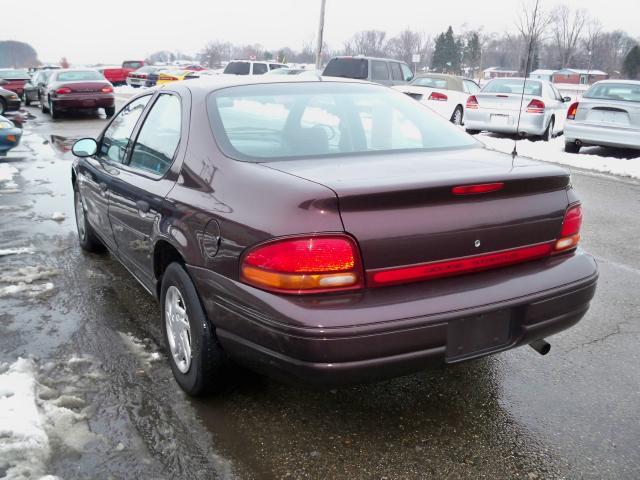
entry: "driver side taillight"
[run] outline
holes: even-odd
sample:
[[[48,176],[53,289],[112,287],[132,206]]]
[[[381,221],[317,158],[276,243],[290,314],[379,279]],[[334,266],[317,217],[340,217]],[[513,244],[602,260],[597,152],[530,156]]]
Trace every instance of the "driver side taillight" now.
[[[582,209],[580,204],[573,204],[566,210],[559,239],[556,242],[554,249],[557,252],[570,250],[576,248],[580,239],[580,230],[582,223]]]

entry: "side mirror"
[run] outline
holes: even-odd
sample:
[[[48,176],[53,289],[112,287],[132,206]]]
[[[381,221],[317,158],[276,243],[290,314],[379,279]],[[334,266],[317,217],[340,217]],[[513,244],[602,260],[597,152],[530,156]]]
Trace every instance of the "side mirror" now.
[[[563,102],[567,103],[571,101],[572,99],[573,98],[566,96],[568,97],[564,97],[563,100]]]
[[[3,79],[0,79],[0,87],[2,87],[4,85],[8,84],[8,81]]]
[[[83,138],[75,142],[72,148],[72,152],[75,156],[80,157],[88,157],[93,156],[97,152],[98,146],[96,141],[92,138]]]

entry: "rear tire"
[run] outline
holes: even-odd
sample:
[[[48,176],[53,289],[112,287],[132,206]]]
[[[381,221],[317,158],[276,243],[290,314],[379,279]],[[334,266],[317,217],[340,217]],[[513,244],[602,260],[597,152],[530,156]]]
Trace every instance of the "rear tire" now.
[[[195,287],[184,267],[179,262],[173,262],[167,268],[162,277],[162,282],[160,300],[162,329],[172,371],[179,386],[190,396],[200,396],[224,389],[226,385],[225,370],[226,357],[219,344],[212,326],[205,314]]]
[[[480,133],[480,130],[476,130],[466,129],[466,133],[472,135],[476,135]]]
[[[24,102],[25,106],[30,106],[31,104],[31,100],[29,98],[27,93],[25,93],[24,96]]]
[[[76,222],[78,234],[79,244],[83,250],[94,253],[104,252],[106,249],[104,245],[94,232],[93,229],[86,219],[86,214],[80,192],[74,187],[74,201]]]
[[[450,120],[454,125],[461,126],[463,123],[463,110],[462,108],[459,104],[455,109]]]
[[[49,113],[49,110],[47,102],[43,99],[41,97],[40,101],[41,105],[41,109],[42,113]]]
[[[49,112],[51,116],[52,119],[58,119],[60,116],[59,110],[56,108],[54,103],[50,100],[49,101]]]
[[[546,130],[545,131],[542,136],[542,140],[546,142],[550,141],[554,138],[553,135],[553,130],[555,123],[553,118],[552,118],[549,123]]]
[[[572,142],[571,143],[567,142],[565,142],[565,152],[569,153],[578,154],[581,148],[581,147]]]
[[[107,118],[110,118],[114,116],[115,112],[115,106],[111,107],[106,107],[104,108],[105,112]]]

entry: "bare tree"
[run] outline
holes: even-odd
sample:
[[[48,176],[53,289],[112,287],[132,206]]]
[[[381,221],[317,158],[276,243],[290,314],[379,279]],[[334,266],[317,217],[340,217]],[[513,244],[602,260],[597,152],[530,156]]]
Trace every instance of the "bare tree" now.
[[[412,63],[413,54],[419,54],[421,58],[420,65],[424,65],[428,64],[428,59],[432,45],[431,39],[423,33],[413,31],[407,28],[394,37],[389,40],[386,45],[386,52],[393,58],[401,60],[409,64]]]
[[[516,26],[520,35],[526,50],[523,55],[525,58],[521,63],[524,70],[530,67],[533,63],[533,58],[535,53],[545,39],[552,19],[551,15],[540,6],[540,0],[521,2],[521,8],[516,21]]]
[[[554,42],[557,49],[558,61],[558,66],[561,68],[569,67],[575,54],[581,38],[582,32],[587,22],[588,16],[587,11],[583,9],[577,9],[573,11],[566,5],[559,5],[552,11],[551,18]]]
[[[345,43],[345,53],[348,55],[355,55],[359,54],[369,56],[385,56],[386,52],[386,32],[377,30],[367,30],[356,33],[349,41]]]
[[[223,60],[228,59],[232,48],[230,43],[216,40],[208,43],[203,50],[201,55],[202,61],[206,63],[211,68],[218,66]]]

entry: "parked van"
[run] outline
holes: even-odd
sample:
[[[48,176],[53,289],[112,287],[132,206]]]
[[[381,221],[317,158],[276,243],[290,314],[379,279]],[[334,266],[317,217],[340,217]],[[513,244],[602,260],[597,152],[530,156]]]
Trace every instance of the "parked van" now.
[[[410,67],[405,63],[397,60],[381,58],[358,56],[341,56],[332,58],[328,63],[323,72],[323,76],[339,77],[365,80],[389,86],[406,84],[412,80],[414,75]]]

